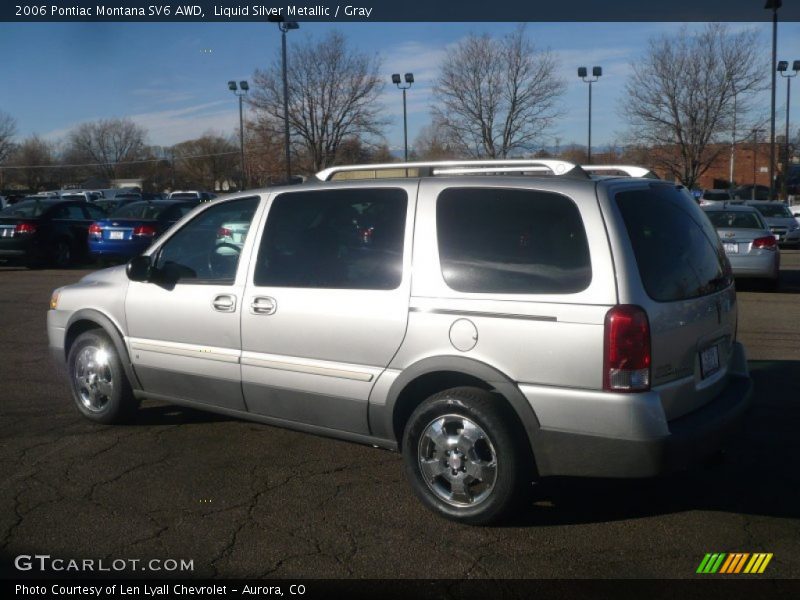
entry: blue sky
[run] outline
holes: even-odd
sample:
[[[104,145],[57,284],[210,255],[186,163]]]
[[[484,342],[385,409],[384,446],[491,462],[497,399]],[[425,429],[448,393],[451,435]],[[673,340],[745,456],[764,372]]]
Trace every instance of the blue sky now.
[[[93,23],[0,23],[0,55],[5,57],[0,109],[16,118],[20,137],[35,133],[57,141],[74,125],[99,118],[128,117],[148,128],[150,144],[168,145],[213,131],[229,134],[238,130],[238,104],[225,85],[228,80],[252,79],[253,70],[267,66],[278,56],[281,41],[275,24],[262,23]],[[649,37],[679,31],[681,23],[528,23],[527,32],[539,47],[553,51],[568,88],[563,100],[564,114],[543,144],[586,143],[587,86],[576,77],[577,66],[603,66],[604,75],[593,91],[593,146],[620,140],[625,127],[617,109],[632,62],[644,53]],[[392,72],[414,72],[416,82],[408,93],[409,143],[430,119],[431,84],[446,50],[470,32],[502,35],[517,25],[512,23],[302,23],[299,30],[288,33],[290,60],[292,44],[307,37],[320,38],[333,28],[343,32],[354,47],[381,58],[388,83],[381,100],[392,123],[385,136],[391,148],[402,148],[402,94],[388,82]],[[779,24],[778,59],[800,60],[800,23]],[[759,34],[759,48],[766,60],[771,51],[771,23],[733,24],[731,28],[755,27]],[[778,79],[776,132],[783,133],[786,83]],[[792,113],[793,131],[800,125],[800,77],[796,78]],[[768,92],[760,100],[767,113],[770,101]]]

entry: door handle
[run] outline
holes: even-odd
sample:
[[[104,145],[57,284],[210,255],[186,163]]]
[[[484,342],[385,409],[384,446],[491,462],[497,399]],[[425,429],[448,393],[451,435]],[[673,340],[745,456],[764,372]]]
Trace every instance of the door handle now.
[[[277,308],[277,301],[271,297],[254,297],[250,306],[252,314],[261,315],[271,315],[275,313]]]
[[[236,297],[232,295],[224,294],[215,297],[212,301],[212,306],[216,311],[223,312],[234,312],[236,308]]]

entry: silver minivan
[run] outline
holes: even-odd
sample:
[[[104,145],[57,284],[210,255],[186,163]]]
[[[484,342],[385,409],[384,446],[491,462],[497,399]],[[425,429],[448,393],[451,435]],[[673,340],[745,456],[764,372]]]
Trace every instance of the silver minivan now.
[[[412,163],[339,167],[320,172],[314,182],[228,196],[198,207],[126,266],[99,271],[53,292],[47,323],[51,351],[66,368],[74,404],[85,417],[103,424],[132,419],[141,399],[148,398],[401,451],[411,486],[424,504],[447,518],[474,524],[493,522],[514,508],[537,478],[551,476],[647,477],[684,467],[717,450],[742,420],[751,390],[744,349],[737,339],[737,305],[730,265],[712,225],[697,205],[669,183],[646,178],[591,178],[582,168],[557,160]],[[219,234],[229,222],[243,225],[244,239],[232,244]]]

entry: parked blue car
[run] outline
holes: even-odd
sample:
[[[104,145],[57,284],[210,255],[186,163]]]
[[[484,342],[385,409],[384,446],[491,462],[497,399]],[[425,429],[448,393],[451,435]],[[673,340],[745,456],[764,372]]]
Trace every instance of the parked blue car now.
[[[198,201],[166,201],[140,201],[131,203],[121,207],[105,219],[95,222],[89,227],[88,240],[90,254],[95,258],[123,259],[127,260],[148,248],[155,239],[197,205]]]

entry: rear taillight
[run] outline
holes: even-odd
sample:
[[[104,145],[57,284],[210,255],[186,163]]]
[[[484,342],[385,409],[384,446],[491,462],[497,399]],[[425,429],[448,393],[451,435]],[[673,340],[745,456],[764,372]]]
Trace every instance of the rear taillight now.
[[[220,239],[228,237],[228,238],[232,237],[233,233],[234,232],[230,229],[225,227],[220,227],[217,231],[217,239]]]
[[[753,240],[752,245],[753,249],[760,249],[775,250],[777,246],[777,242],[774,236],[766,236]]]
[[[604,345],[603,388],[609,391],[636,392],[650,390],[651,348],[649,322],[646,314],[642,308],[634,305],[617,305],[608,311],[605,318]]]
[[[152,237],[156,235],[156,230],[154,226],[148,225],[141,225],[134,228],[132,235],[136,237]]]
[[[15,236],[18,235],[23,235],[35,233],[37,228],[36,224],[34,223],[21,222],[16,225],[14,231]]]
[[[102,236],[102,229],[100,225],[96,223],[92,223],[89,228],[88,232],[90,236],[98,237]]]

